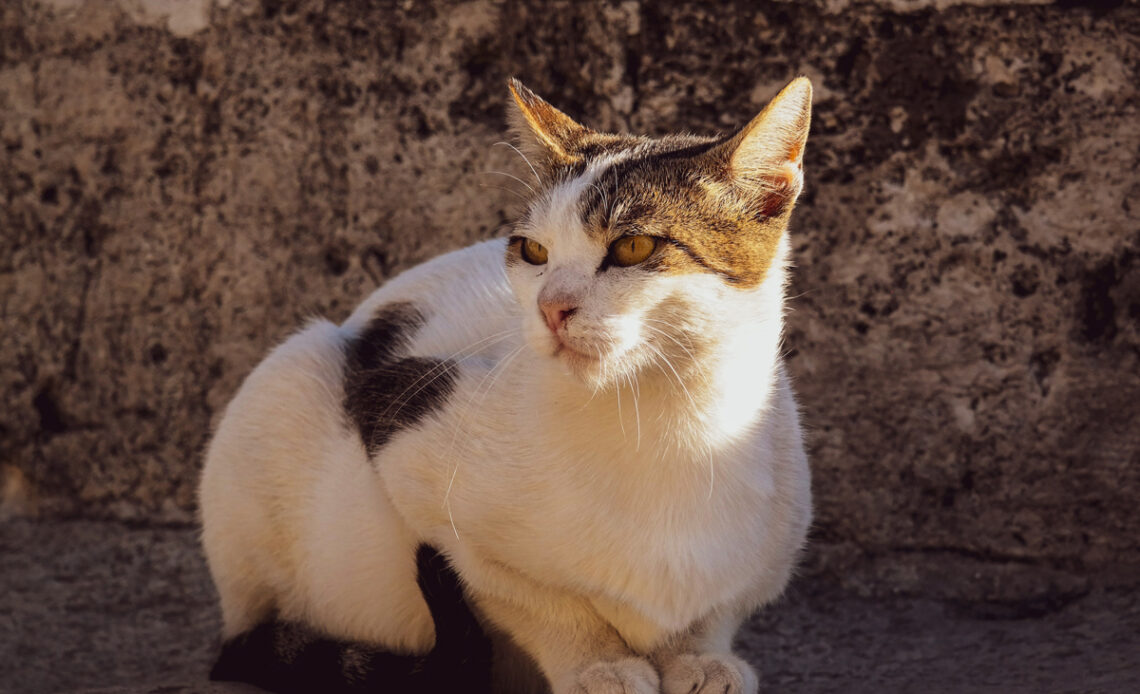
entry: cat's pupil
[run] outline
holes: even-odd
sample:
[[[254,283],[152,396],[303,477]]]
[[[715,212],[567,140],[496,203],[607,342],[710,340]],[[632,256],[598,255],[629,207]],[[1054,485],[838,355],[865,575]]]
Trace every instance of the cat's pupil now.
[[[626,267],[638,264],[646,260],[656,248],[657,242],[655,237],[643,236],[630,236],[624,237],[615,242],[611,248],[611,255],[614,263],[619,266]]]
[[[523,243],[521,249],[521,254],[524,260],[530,264],[539,265],[546,264],[548,257],[548,253],[546,248],[537,242],[527,238]]]

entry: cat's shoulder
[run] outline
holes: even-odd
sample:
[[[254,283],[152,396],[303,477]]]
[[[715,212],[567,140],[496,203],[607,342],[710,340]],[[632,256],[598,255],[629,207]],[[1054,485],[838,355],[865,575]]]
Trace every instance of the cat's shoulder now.
[[[348,333],[357,334],[365,330],[370,323],[389,306],[399,304],[409,307],[423,322],[450,306],[462,305],[470,301],[472,296],[485,295],[505,296],[509,291],[504,266],[507,239],[496,238],[448,252],[408,269],[392,278],[373,291],[353,312],[343,326]]]

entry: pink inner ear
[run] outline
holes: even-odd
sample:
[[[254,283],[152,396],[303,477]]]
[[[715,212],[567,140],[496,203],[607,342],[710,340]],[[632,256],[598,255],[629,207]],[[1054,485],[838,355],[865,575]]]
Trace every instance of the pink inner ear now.
[[[778,215],[786,206],[795,192],[796,174],[794,168],[795,164],[789,163],[783,167],[782,171],[778,175],[764,177],[763,186],[764,196],[759,211],[762,216],[769,217]]]

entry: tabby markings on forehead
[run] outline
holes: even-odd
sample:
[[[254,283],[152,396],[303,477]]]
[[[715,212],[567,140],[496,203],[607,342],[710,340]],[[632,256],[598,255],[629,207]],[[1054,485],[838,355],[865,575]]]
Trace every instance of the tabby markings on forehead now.
[[[729,163],[714,156],[715,149],[733,137],[671,136],[655,140],[630,138],[613,147],[599,147],[596,159],[579,159],[572,176],[568,168],[562,181],[548,190],[545,214],[567,217],[550,221],[574,224],[605,247],[625,235],[647,234],[662,240],[664,249],[636,268],[667,274],[712,273],[731,285],[744,289],[759,285],[772,263],[792,205],[773,198],[784,191],[751,190],[734,185],[728,170]],[[599,274],[613,266],[604,260],[598,268]]]
[[[648,178],[668,168],[668,173],[676,177],[678,166],[690,166],[682,160],[691,160],[707,153],[719,140],[684,136],[675,141],[647,141],[627,151],[624,157],[611,159],[606,167],[595,174],[590,185],[582,194],[579,207],[581,219],[588,232],[615,238],[621,233],[611,233],[611,228],[621,222],[623,217],[632,222],[638,217],[651,215],[654,208],[643,200],[631,205],[630,199],[651,190],[654,184],[637,181],[639,177]],[[600,209],[602,218],[596,220]]]

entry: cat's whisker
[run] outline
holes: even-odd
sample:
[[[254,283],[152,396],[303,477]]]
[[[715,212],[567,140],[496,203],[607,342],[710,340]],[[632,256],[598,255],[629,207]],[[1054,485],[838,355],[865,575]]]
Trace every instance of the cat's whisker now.
[[[493,388],[496,382],[506,371],[511,361],[515,359],[526,347],[524,343],[504,357],[500,365],[496,365],[500,372],[493,376],[491,382],[484,391],[478,404],[482,405]],[[492,373],[496,370],[492,368]]]
[[[480,404],[484,401],[497,380],[506,370],[509,364],[527,347],[523,344],[513,350],[497,364],[485,374],[476,387],[469,398],[463,413],[457,420],[455,429],[445,457],[450,457],[459,434],[472,408],[474,401],[487,379],[492,378],[480,400]],[[444,504],[449,505],[450,494],[458,471],[459,465],[457,456],[444,496]],[[491,376],[498,371],[498,375]]]
[[[691,364],[699,371],[702,378],[705,383],[710,383],[713,379],[709,372],[708,367],[704,360],[697,358],[694,353],[687,348],[674,336],[658,328],[646,324],[646,328],[669,339],[684,351],[689,356]],[[643,320],[662,324],[669,326],[667,322],[656,319],[646,318]],[[689,341],[690,347],[697,348]]]
[[[445,504],[449,520],[449,523],[453,531],[453,533],[457,541],[460,540],[450,504],[450,503],[445,501]]]
[[[493,346],[519,332],[519,329],[515,328],[487,336],[456,351],[422,374],[390,402],[384,412],[377,417],[381,421],[394,422],[406,404],[437,380],[458,366],[457,360],[465,359],[481,349]],[[398,405],[397,409],[392,413],[392,408]],[[430,380],[423,381],[430,376]],[[414,387],[416,391],[411,392]]]
[[[622,409],[621,386],[621,380],[615,382],[617,401],[618,420],[624,441],[628,438],[626,432],[624,424],[624,418]]]
[[[498,185],[480,183],[479,186],[483,188],[489,188],[504,191],[512,194],[518,197],[524,201],[529,203],[529,200],[526,196],[515,190],[502,186],[496,186]]]
[[[639,406],[638,402],[639,394],[639,385],[634,377],[627,373],[624,377],[630,385],[631,394],[634,406],[636,427],[636,442],[635,451],[639,451],[641,443],[641,430]]]
[[[417,395],[457,367],[457,363],[449,361],[442,361],[426,371],[415,382],[420,382],[430,374],[430,378],[414,391],[408,394],[412,387],[410,386],[398,396],[392,399],[385,411],[376,416],[377,423],[384,422],[393,425],[397,424],[397,418],[407,404],[414,400]],[[376,437],[380,436],[385,430],[377,425],[368,444],[372,446],[378,443]],[[394,405],[398,407],[389,417],[388,413]]]
[[[658,328],[646,324],[647,329],[670,340],[686,353],[690,359],[690,363],[701,372],[702,377],[708,379],[708,374],[704,364],[687,348],[674,336]],[[654,319],[644,319],[648,321],[659,322],[668,325],[662,321],[657,321]]]
[[[459,461],[457,457],[448,482],[443,501],[443,505],[448,514],[449,522],[457,541],[459,537],[450,503],[450,494],[456,478],[459,467]],[[489,371],[488,376],[500,367],[510,363],[525,347],[525,343],[518,347]],[[465,411],[464,415],[457,421],[456,428],[448,449],[448,453],[445,457],[449,457],[454,447],[457,436],[463,425],[467,412]],[[477,386],[466,408],[469,412],[474,395],[478,392],[479,387]],[[517,330],[509,330],[507,334],[518,332]],[[486,380],[487,375],[485,375],[479,386]],[[494,386],[494,379],[487,390]]]
[[[432,380],[417,389],[409,398],[413,398],[433,381],[457,365],[456,359],[464,359],[481,349],[492,346],[512,335],[520,331],[516,328],[487,336],[456,351],[422,374],[402,392],[394,398],[385,411],[379,415],[381,420],[386,419],[395,403],[401,403],[401,408],[406,402],[403,398],[424,379],[432,375]],[[392,418],[399,414],[401,410],[397,409]],[[441,373],[434,373],[441,369]]]
[[[507,177],[519,183],[528,189],[532,195],[537,195],[537,193],[531,185],[514,175],[509,173],[495,170],[482,172],[486,174],[498,175]]]
[[[488,380],[499,369],[505,366],[509,360],[504,358],[487,372],[472,391],[471,395],[468,399],[461,415],[457,418],[456,423],[451,440],[448,447],[446,457],[450,456],[453,450],[459,434],[463,427],[472,408],[475,398]],[[525,344],[518,347],[510,352],[508,356],[512,358],[524,348]],[[492,379],[489,389],[495,383]],[[451,485],[449,481],[448,494],[450,491]],[[454,478],[454,473],[453,471],[452,482]],[[447,496],[445,493],[445,501]]]
[[[674,376],[678,385],[682,390],[688,399],[694,410],[699,410],[699,406],[680,375],[674,367],[666,354],[663,351],[657,350],[662,362],[667,366]]]
[[[452,449],[476,394],[488,376],[501,367],[500,376],[506,369],[507,365],[525,349],[525,343],[514,350],[498,364],[487,373],[473,392],[472,396],[468,401],[466,410],[462,418],[458,420],[449,448],[449,452],[445,458],[449,456]],[[458,535],[451,509],[450,496],[459,468],[459,460],[457,456],[456,462],[452,470],[442,503],[447,510],[452,529],[458,540]],[[488,386],[480,403],[486,398],[498,377],[496,376]]]
[[[516,152],[524,161],[527,164],[535,178],[537,183],[541,184],[541,179],[532,163],[519,148],[507,141],[500,141],[493,144],[492,146],[507,146]]]
[[[707,500],[712,500],[715,486],[715,465],[712,449],[705,446],[703,450],[704,455],[697,458],[703,458],[707,465],[709,476],[709,483]],[[703,364],[674,336],[650,325],[645,325],[646,328],[671,340],[688,354],[694,365],[704,371]],[[694,408],[697,408],[697,404],[680,376],[665,353],[659,350],[658,352],[666,366],[670,369],[677,380],[678,385],[684,390]],[[644,319],[648,321],[658,322],[668,325],[666,322],[653,319]]]

